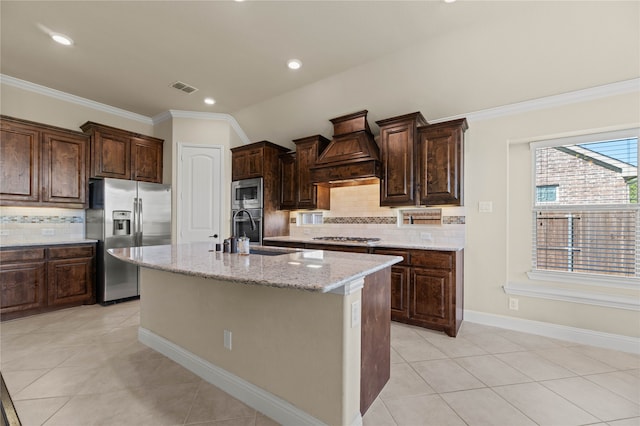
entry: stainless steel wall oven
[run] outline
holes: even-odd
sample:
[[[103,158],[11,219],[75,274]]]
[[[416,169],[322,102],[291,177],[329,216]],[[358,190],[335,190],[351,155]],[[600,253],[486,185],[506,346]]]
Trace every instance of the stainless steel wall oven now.
[[[238,211],[234,209],[232,212],[232,217],[233,235],[237,237],[247,236],[252,244],[262,244],[263,216],[262,209],[250,209]],[[255,225],[254,229],[252,229],[251,219],[247,213],[248,210]]]

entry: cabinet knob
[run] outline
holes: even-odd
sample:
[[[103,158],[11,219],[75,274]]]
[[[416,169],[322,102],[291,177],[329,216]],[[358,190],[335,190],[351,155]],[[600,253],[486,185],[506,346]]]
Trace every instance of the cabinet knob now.
[[[209,238],[218,238],[218,234],[212,234],[214,235],[210,235]]]

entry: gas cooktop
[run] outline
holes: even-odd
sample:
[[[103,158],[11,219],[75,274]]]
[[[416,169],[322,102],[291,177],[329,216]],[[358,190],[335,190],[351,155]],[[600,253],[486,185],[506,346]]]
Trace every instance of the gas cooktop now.
[[[362,237],[337,236],[336,236],[324,236],[320,237],[313,237],[313,240],[340,242],[363,243],[368,244],[380,241],[380,238]]]

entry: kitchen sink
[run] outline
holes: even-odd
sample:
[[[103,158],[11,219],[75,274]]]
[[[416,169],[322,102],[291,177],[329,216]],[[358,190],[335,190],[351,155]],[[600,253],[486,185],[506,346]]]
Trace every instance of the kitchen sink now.
[[[262,249],[258,249],[250,248],[250,254],[260,255],[267,256],[276,256],[288,254],[293,253],[294,253],[298,250],[276,250]]]

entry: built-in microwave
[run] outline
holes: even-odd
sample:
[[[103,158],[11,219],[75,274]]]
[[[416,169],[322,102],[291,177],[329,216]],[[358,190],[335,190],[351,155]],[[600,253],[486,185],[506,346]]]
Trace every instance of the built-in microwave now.
[[[263,209],[263,178],[254,178],[252,179],[247,179],[235,181],[232,182],[232,210],[245,209]]]

